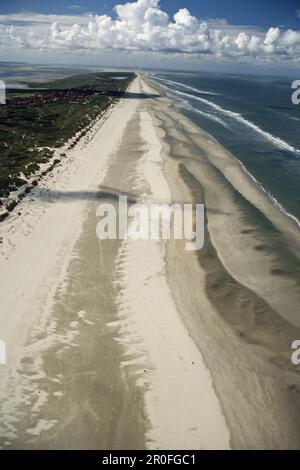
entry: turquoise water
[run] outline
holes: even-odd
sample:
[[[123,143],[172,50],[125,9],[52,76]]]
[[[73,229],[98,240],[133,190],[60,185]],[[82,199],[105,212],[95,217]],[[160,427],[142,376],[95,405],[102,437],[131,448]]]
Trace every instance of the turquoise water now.
[[[300,105],[294,105],[291,100],[292,91],[291,86],[292,80],[284,78],[230,75],[210,73],[155,73],[155,78],[178,99],[181,111],[194,122],[213,136],[241,162],[246,169],[280,206],[282,210],[291,215],[299,224],[300,216]]]

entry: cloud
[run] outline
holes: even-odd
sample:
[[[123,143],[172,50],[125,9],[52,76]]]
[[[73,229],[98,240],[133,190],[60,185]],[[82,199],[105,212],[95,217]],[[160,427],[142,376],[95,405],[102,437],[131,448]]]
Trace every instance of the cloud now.
[[[70,5],[67,5],[68,10],[69,9],[78,10],[82,10],[85,8],[79,5],[73,4]]]
[[[276,28],[271,27],[268,31],[265,38],[264,43],[265,44],[269,45],[277,42],[281,33],[280,29],[277,26]]]
[[[187,8],[182,8],[171,18],[161,8],[158,0],[139,0],[115,6],[115,18],[105,15],[80,14],[76,15],[49,15],[30,13],[23,13],[7,15],[0,15],[0,49],[21,48],[60,51],[76,53],[90,53],[100,51],[126,51],[146,53],[151,52],[162,53],[169,52],[198,57],[204,54],[213,58],[227,58],[235,60],[283,63],[287,61],[296,65],[300,63],[300,31],[281,29],[275,26],[263,31],[255,27],[233,26],[222,19],[209,19],[204,21],[192,16]]]
[[[46,14],[37,13],[29,12],[24,12],[20,13],[15,13],[7,15],[0,15],[0,24],[7,25],[15,26],[17,31],[19,26],[29,26],[37,24],[44,24],[45,28],[43,32],[46,33],[49,26],[54,22],[58,22],[63,25],[71,25],[75,22],[78,22],[82,25],[86,25],[89,20],[89,15],[86,14],[82,15],[68,15]]]

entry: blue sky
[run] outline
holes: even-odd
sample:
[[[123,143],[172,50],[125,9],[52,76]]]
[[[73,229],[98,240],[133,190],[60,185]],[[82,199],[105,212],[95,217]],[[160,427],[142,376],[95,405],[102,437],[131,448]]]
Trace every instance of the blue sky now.
[[[16,0],[0,0],[0,60],[25,61],[37,63],[47,63],[86,65],[113,65],[140,67],[163,67],[181,69],[264,72],[289,73],[300,73],[300,0],[198,0],[133,0],[129,2],[114,0],[70,0],[66,1]]]
[[[175,13],[178,9],[186,7],[190,10],[191,14],[199,18],[225,18],[229,23],[234,24],[256,25],[262,27],[268,27],[276,25],[288,27],[299,28],[300,21],[295,14],[296,10],[300,9],[300,0],[209,0],[161,0],[161,5],[164,10],[171,15]],[[45,0],[1,0],[0,5],[0,13],[6,13],[19,12],[24,10],[43,13],[74,14],[86,11],[101,14],[112,14],[115,3],[126,3],[126,1],[107,0],[103,1],[99,0],[76,0],[65,1],[53,0],[49,1]]]

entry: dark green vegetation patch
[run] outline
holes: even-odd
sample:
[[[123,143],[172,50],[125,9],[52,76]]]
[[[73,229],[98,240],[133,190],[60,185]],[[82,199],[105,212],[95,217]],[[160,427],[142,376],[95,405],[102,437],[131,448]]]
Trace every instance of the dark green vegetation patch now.
[[[19,177],[20,172],[24,173],[27,177],[39,168],[39,163],[46,163],[53,154],[53,148],[59,148],[79,131],[85,129],[92,121],[106,110],[110,104],[118,99],[124,92],[134,77],[134,73],[116,73],[100,72],[73,76],[46,83],[28,83],[30,89],[11,90],[7,95],[7,105],[0,105],[0,162],[1,166],[0,175],[0,196],[8,196],[9,192],[14,190],[24,182]]]

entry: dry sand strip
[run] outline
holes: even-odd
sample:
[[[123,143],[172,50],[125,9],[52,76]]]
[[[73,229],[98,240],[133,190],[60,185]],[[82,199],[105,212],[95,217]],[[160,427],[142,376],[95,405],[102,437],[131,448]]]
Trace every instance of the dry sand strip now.
[[[238,204],[234,191],[216,172],[224,159],[225,176],[236,163],[218,144],[174,109],[174,102],[147,84],[150,80],[139,78],[131,86],[132,95],[121,101],[94,135],[88,146],[78,147],[69,152],[65,161],[50,174],[1,225],[0,270],[0,339],[7,343],[7,367],[0,366],[0,447],[10,449],[133,449],[138,448],[161,449],[299,448],[300,376],[290,365],[290,346],[295,330],[286,306],[280,304],[289,285],[289,303],[292,314],[300,293],[278,274],[275,281],[265,267],[284,263],[255,248],[261,232],[243,231],[247,222],[247,206]],[[119,194],[128,194],[138,202],[207,202],[206,244],[199,254],[185,252],[183,240],[160,241],[98,240],[96,234],[97,219],[96,212],[100,200],[116,203]],[[247,182],[249,200],[257,200],[271,220],[280,218]],[[230,215],[231,237],[223,240],[218,235],[227,220],[222,213]],[[260,284],[252,286],[245,274],[249,272]],[[235,184],[243,186],[244,173],[239,174]],[[133,231],[137,221],[134,217],[128,229]],[[262,263],[252,262],[259,254]]]
[[[123,364],[124,367],[134,365],[137,378],[137,384],[145,388],[144,400],[146,413],[150,423],[146,436],[146,443],[149,449],[229,449],[229,433],[213,387],[211,376],[203,361],[202,357],[181,320],[168,285],[165,267],[166,242],[161,240],[142,241],[128,239],[122,244],[117,263],[119,275],[117,283],[120,289],[118,301],[121,320],[119,324],[121,337],[120,342],[128,348],[128,353],[134,357],[133,361]],[[140,114],[141,136],[146,145],[145,153],[139,163],[137,172],[140,180],[136,180],[136,189],[146,183],[151,192],[142,196],[140,202],[147,203],[161,201],[171,204],[171,194],[163,172],[162,147],[156,132],[153,120],[149,112],[143,110]],[[128,231],[133,230],[139,219],[138,215],[130,224]],[[145,378],[144,372],[145,362],[152,366]]]
[[[0,268],[1,284],[0,338],[6,342],[8,363],[0,369],[0,447],[5,448],[132,448],[138,447],[180,449],[228,449],[230,436],[212,383],[212,379],[199,351],[182,322],[171,294],[165,270],[166,243],[160,241],[142,242],[125,241],[118,247],[118,243],[113,247],[96,239],[96,195],[102,182],[111,182],[110,167],[119,177],[115,189],[122,189],[121,173],[127,171],[131,163],[122,164],[123,148],[128,140],[127,129],[132,120],[140,129],[137,138],[141,145],[141,157],[137,159],[133,185],[139,200],[149,203],[153,200],[171,201],[170,190],[164,175],[162,148],[151,114],[151,100],[124,99],[110,115],[87,148],[73,150],[64,166],[54,170],[44,182],[44,187],[37,188],[19,205],[20,216],[9,217],[2,225],[4,239],[10,241],[2,247]],[[143,90],[142,80],[137,78],[129,91],[137,93]],[[121,384],[115,373],[116,366],[128,372]],[[123,352],[118,356],[115,344],[120,346]],[[132,149],[138,145],[133,140]],[[109,271],[115,271],[114,279]]]
[[[7,365],[0,367],[0,446],[4,447],[10,444],[10,440],[16,438],[18,430],[22,428],[15,411],[22,401],[29,404],[32,397],[22,391],[22,359],[28,353],[28,349],[33,349],[35,353],[36,368],[40,365],[38,358],[39,349],[44,349],[45,343],[53,341],[54,333],[42,342],[37,339],[44,334],[58,287],[67,281],[67,269],[72,258],[72,252],[76,241],[80,236],[82,225],[87,215],[88,202],[95,196],[109,166],[112,155],[117,150],[127,123],[136,110],[138,101],[133,99],[124,99],[113,109],[109,110],[109,115],[89,145],[69,151],[67,161],[51,173],[38,188],[22,201],[18,208],[19,215],[14,214],[1,223],[1,235],[3,239],[0,261],[0,339],[6,343]],[[36,429],[36,433],[50,426],[42,417]],[[70,334],[60,339],[68,344],[73,340],[71,327]],[[138,92],[138,82],[131,84],[131,92]],[[43,378],[43,372],[36,370],[32,377],[32,382],[40,373]],[[42,406],[43,402],[40,398],[35,407]],[[9,392],[7,387],[11,384]]]

